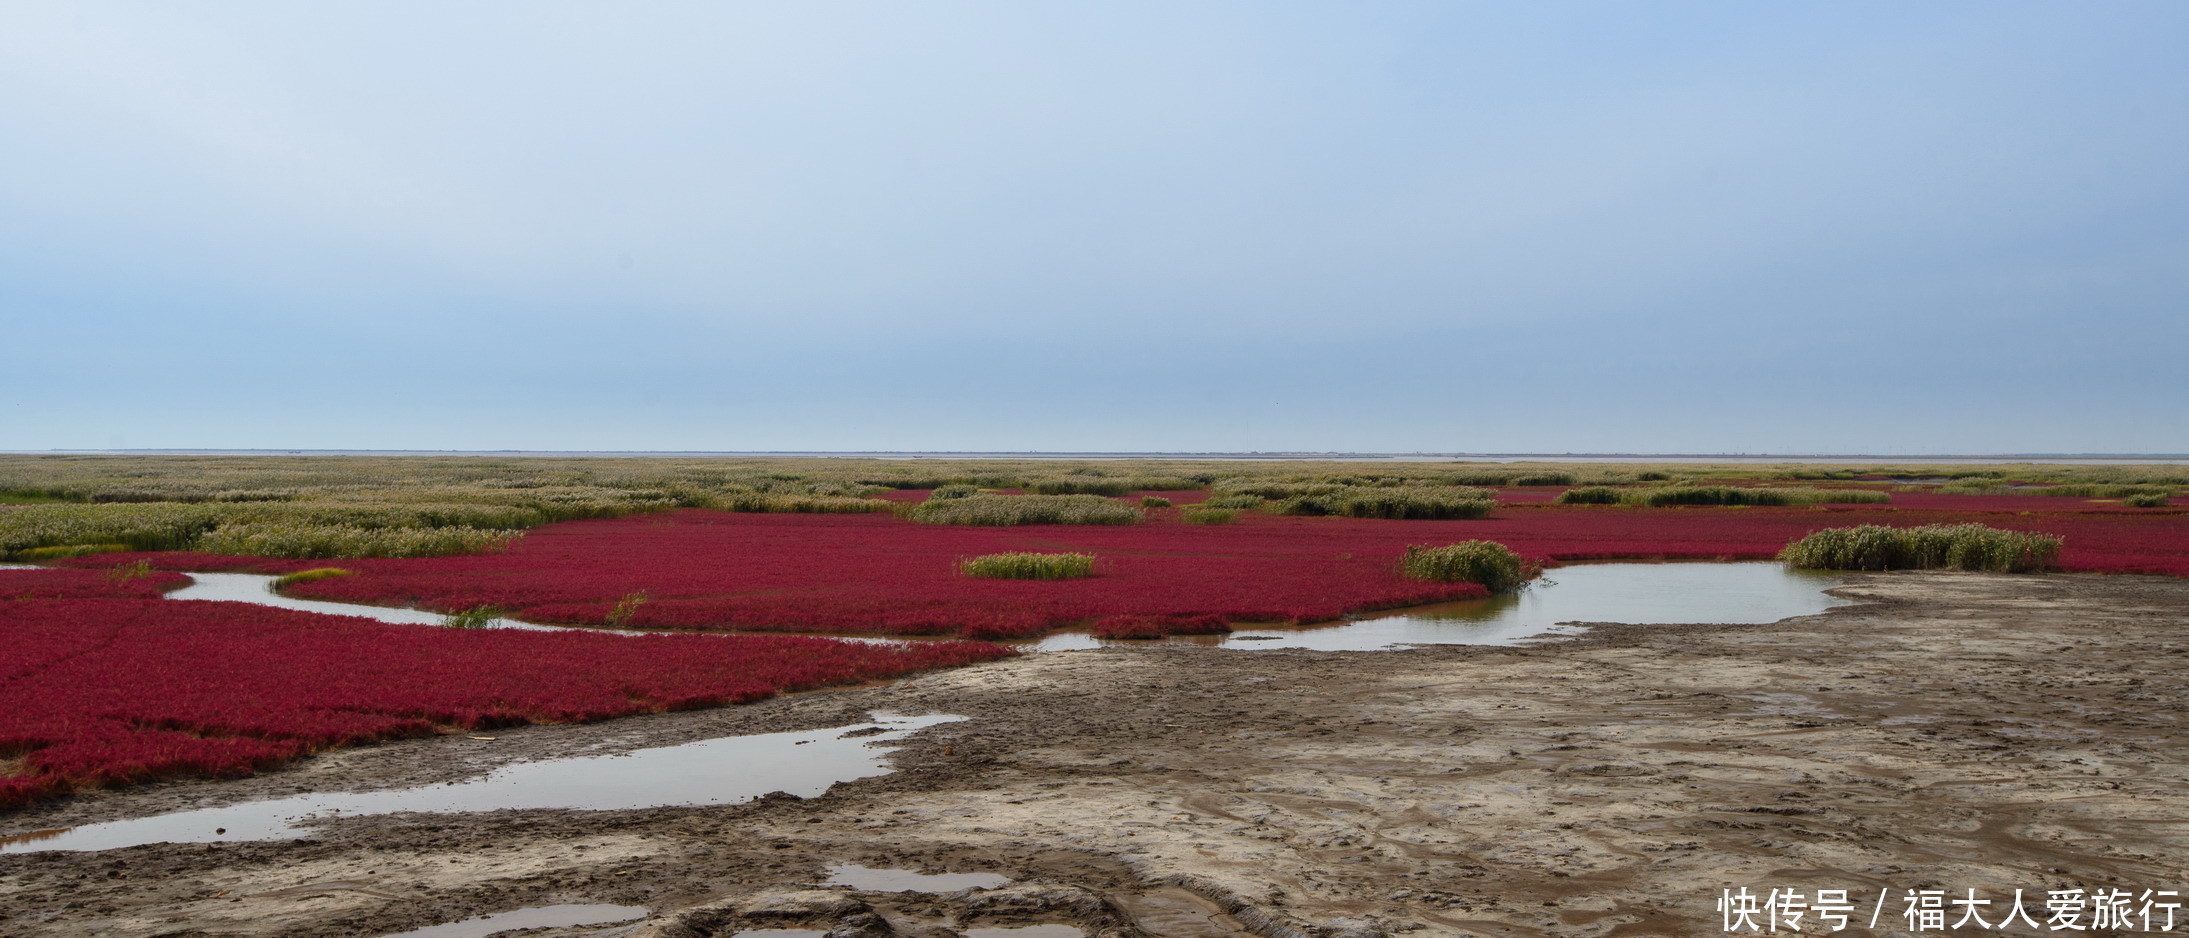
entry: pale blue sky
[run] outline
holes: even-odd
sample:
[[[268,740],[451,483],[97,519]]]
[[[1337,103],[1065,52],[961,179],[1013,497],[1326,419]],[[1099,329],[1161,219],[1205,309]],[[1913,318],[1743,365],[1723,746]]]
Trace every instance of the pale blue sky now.
[[[0,449],[143,447],[784,450],[1231,450],[1983,453],[2189,451],[2189,55],[2189,3],[829,3],[0,3],[0,314],[6,318]]]

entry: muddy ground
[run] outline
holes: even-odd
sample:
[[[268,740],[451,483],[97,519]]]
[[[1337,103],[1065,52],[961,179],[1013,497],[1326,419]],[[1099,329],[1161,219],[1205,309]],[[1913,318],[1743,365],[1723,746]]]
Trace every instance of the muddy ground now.
[[[1841,592],[1866,604],[1761,627],[1596,627],[1586,638],[1530,648],[1438,647],[1387,653],[1250,652],[1184,647],[1056,653],[938,673],[888,686],[808,694],[739,708],[407,742],[341,752],[247,781],[182,783],[103,793],[0,818],[7,834],[320,789],[388,787],[469,777],[508,761],[857,722],[870,710],[964,714],[903,743],[894,774],[841,785],[824,796],[712,808],[371,817],[326,822],[307,840],[0,856],[0,936],[375,936],[512,909],[572,902],[645,906],[647,920],[525,934],[695,936],[759,928],[834,929],[836,935],[930,934],[1053,923],[1111,936],[1700,935],[1721,933],[1721,889],[1849,889],[1856,905],[1847,934],[1862,934],[1880,890],[1893,891],[1876,932],[1906,933],[1901,890],[1937,889],[1999,900],[2024,889],[2040,922],[2044,889],[2189,889],[2189,735],[2182,727],[2189,648],[2189,581],[2131,577],[1900,574],[1861,576]],[[1018,888],[950,895],[798,891],[834,863],[1011,876]]]

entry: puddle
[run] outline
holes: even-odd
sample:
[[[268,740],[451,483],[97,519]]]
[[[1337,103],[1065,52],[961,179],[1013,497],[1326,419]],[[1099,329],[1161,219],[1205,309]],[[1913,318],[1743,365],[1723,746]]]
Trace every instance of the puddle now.
[[[603,904],[565,904],[515,910],[388,935],[382,938],[480,938],[508,930],[554,927],[569,927],[615,923],[643,917],[650,913],[645,907]]]
[[[1076,927],[1056,924],[1043,924],[1023,927],[986,927],[963,929],[964,938],[1085,938],[1085,932]]]
[[[1345,651],[1374,650],[1413,644],[1514,644],[1542,633],[1569,634],[1578,630],[1556,623],[1580,621],[1650,624],[1689,623],[1754,624],[1819,613],[1851,602],[1822,593],[1844,581],[1831,573],[1791,570],[1775,562],[1733,563],[1593,563],[1554,568],[1532,586],[1514,595],[1414,609],[1323,626],[1290,628],[1243,628],[1229,635],[1179,638],[1170,641],[1249,649],[1290,648]],[[1032,647],[1045,651],[1147,643],[1103,641],[1085,633],[1047,637]]]
[[[971,888],[991,889],[1008,884],[1011,879],[994,873],[927,874],[906,870],[869,868],[851,864],[831,864],[825,884],[849,886],[860,891],[942,893]]]
[[[99,850],[162,842],[205,842],[287,839],[306,835],[300,823],[333,817],[401,812],[457,813],[515,809],[623,810],[675,805],[738,804],[778,790],[805,798],[819,795],[835,783],[886,774],[888,749],[867,744],[897,742],[921,728],[965,719],[946,715],[907,717],[877,713],[871,723],[802,732],[730,737],[608,755],[575,757],[509,765],[473,781],[388,791],[320,793],[0,838],[0,853],[58,850]],[[883,731],[853,737],[845,733],[877,726]]]

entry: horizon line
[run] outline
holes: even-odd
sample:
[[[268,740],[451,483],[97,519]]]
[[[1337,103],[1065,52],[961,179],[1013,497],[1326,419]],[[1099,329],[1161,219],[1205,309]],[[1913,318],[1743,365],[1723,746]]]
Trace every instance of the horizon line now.
[[[1230,451],[1089,450],[1085,451],[1011,450],[707,450],[463,449],[266,447],[212,448],[171,447],[167,448],[110,448],[0,449],[5,455],[247,455],[251,454],[400,455],[822,457],[862,457],[895,456],[978,458],[1046,458],[1139,457],[1297,459],[1381,459],[1406,458],[1489,459],[1508,458],[1553,459],[1561,458],[1682,459],[1872,459],[1876,460],[2021,459],[2146,459],[2189,460],[2189,453],[2085,452],[1927,453],[1776,453],[1732,452],[1710,453],[1572,452],[1319,451],[1315,450]]]

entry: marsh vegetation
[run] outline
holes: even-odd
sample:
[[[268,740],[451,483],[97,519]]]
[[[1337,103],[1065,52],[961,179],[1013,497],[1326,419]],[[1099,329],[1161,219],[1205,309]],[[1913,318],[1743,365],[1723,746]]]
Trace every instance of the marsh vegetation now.
[[[0,456],[0,559],[43,562],[94,553],[177,550],[287,558],[414,557],[495,551],[539,524],[687,508],[766,513],[904,512],[914,520],[956,525],[1129,524],[1142,519],[1136,507],[1114,500],[1135,493],[1160,501],[1173,491],[1207,490],[1210,497],[1181,520],[1218,524],[1237,519],[1220,511],[1394,519],[1483,518],[1495,504],[1489,487],[1578,486],[1558,498],[1565,504],[1700,505],[1804,505],[1884,502],[1893,491],[2107,498],[2129,507],[2158,507],[2189,483],[2189,469],[2174,466],[1934,465],[1474,464],[1187,460],[972,460],[294,456],[12,456]],[[916,507],[881,497],[895,490],[930,490],[929,505]]]
[[[1516,553],[1499,543],[1481,540],[1470,540],[1442,546],[1417,545],[1408,547],[1401,564],[1405,574],[1415,579],[1477,583],[1493,592],[1509,592],[1518,588],[1534,575]]]
[[[2064,539],[2053,535],[1999,529],[1980,524],[1969,523],[1898,527],[1867,525],[1819,530],[1786,547],[1779,559],[1795,567],[1837,570],[1905,570],[1938,569],[2001,572],[2023,572],[2047,568],[2055,561]]]
[[[979,578],[1037,580],[1056,580],[1080,578],[1093,575],[1096,557],[1092,554],[1084,553],[1005,552],[968,558],[960,561],[956,567],[962,575]]]

